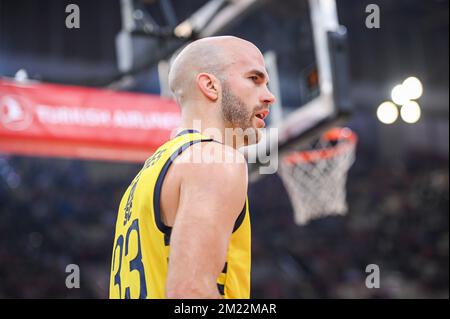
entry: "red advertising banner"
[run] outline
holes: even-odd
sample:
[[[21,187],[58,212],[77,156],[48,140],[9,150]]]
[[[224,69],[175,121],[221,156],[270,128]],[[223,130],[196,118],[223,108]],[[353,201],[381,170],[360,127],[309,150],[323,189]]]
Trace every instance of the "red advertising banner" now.
[[[0,79],[0,153],[6,153],[35,156],[48,156],[133,162],[142,162],[155,151],[158,147],[169,139],[173,130],[180,123],[180,110],[174,101],[154,95],[119,92],[108,90],[40,83],[29,83],[23,84],[8,80]]]

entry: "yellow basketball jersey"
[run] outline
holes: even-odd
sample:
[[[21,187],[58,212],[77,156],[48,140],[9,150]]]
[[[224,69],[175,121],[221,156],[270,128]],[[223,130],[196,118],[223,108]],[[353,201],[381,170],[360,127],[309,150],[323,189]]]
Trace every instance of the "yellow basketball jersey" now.
[[[190,146],[196,143],[214,141],[193,130],[186,130],[160,147],[152,156],[147,159],[143,167],[134,179],[123,196],[119,207],[115,231],[115,236],[112,254],[110,281],[110,298],[165,298],[165,289],[168,267],[171,228],[162,223],[160,212],[160,197],[163,180],[170,166],[175,158]],[[247,199],[244,207],[235,224],[230,240],[225,264],[221,274],[217,279],[218,290],[224,298],[238,298],[242,299],[250,297],[251,236],[250,227],[250,219]]]

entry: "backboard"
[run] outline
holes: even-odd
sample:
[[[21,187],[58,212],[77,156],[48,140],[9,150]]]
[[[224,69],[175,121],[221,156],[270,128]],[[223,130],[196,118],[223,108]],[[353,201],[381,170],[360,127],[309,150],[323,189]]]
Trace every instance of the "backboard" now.
[[[270,88],[277,98],[277,103],[272,107],[264,137],[258,145],[250,146],[243,150],[247,157],[258,158],[255,154],[271,154],[273,149],[277,149],[275,156],[280,156],[294,149],[298,149],[327,129],[342,122],[351,113],[351,102],[349,98],[349,83],[346,38],[346,29],[338,23],[335,0],[302,0],[281,2],[266,1],[235,26],[228,33],[252,40],[265,53],[266,65],[270,79]],[[260,24],[261,35],[246,34],[245,27],[246,23]],[[251,172],[262,164],[258,161],[254,163],[249,161]]]

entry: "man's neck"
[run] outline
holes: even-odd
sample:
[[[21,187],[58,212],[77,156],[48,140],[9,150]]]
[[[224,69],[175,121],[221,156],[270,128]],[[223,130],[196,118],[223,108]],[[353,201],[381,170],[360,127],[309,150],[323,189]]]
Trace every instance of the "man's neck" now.
[[[215,118],[212,116],[199,116],[185,112],[182,112],[182,117],[180,127],[178,132],[188,129],[194,130],[199,132],[203,135],[213,139],[223,144],[227,145],[236,149],[241,147],[240,143],[236,143],[235,138],[226,138],[225,132],[226,130],[223,120]]]

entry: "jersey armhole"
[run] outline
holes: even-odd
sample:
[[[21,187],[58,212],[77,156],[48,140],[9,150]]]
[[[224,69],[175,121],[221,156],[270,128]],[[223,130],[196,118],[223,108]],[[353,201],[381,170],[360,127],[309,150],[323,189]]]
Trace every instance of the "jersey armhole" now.
[[[244,205],[243,209],[237,219],[234,225],[233,232],[233,233],[238,230],[242,223],[245,217],[245,216],[247,209],[247,199]]]
[[[198,140],[194,140],[187,142],[178,148],[170,157],[166,162],[163,167],[158,177],[155,185],[153,203],[154,216],[156,225],[159,230],[166,236],[170,236],[171,231],[172,227],[167,226],[162,222],[160,209],[160,205],[162,185],[165,177],[170,167],[175,159],[184,151],[191,146],[197,143],[202,142],[209,142],[213,139],[200,139]]]

